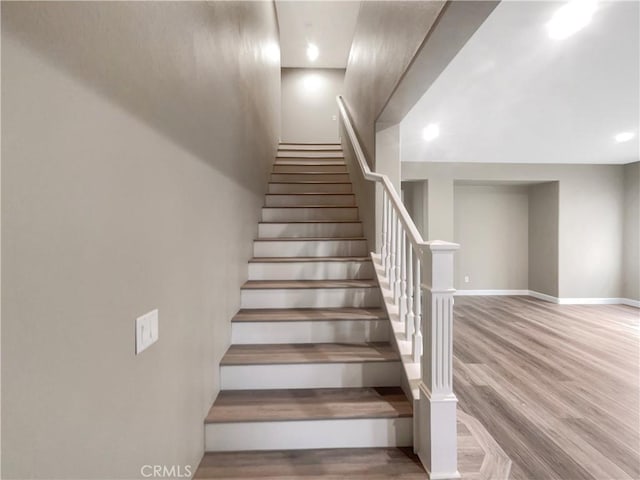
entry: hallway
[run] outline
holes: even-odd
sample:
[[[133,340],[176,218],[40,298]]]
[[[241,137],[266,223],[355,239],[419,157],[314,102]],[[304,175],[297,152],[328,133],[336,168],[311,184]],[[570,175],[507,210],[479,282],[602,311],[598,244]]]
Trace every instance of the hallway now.
[[[475,417],[483,424],[512,460],[511,479],[631,479],[640,476],[638,452],[640,447],[639,426],[639,320],[637,308],[618,305],[557,305],[527,297],[470,297],[457,297],[454,324],[454,387],[459,400],[459,408]]]

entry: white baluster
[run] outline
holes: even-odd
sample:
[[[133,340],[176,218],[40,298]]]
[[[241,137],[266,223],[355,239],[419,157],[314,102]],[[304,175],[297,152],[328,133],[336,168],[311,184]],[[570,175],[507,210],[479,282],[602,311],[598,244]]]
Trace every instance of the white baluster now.
[[[407,309],[405,321],[405,338],[409,341],[415,341],[414,322],[414,286],[413,270],[414,256],[413,245],[407,237],[407,253],[406,257],[407,267],[407,271],[406,275],[407,281],[407,285],[406,289],[407,293],[407,297],[406,301]],[[414,351],[412,347],[412,356]]]
[[[380,254],[380,259],[383,270],[385,267],[386,258],[387,242],[387,220],[386,222],[387,212],[386,192],[383,188],[382,195],[382,231],[382,242]]]
[[[423,346],[422,339],[422,328],[421,324],[422,316],[422,300],[421,277],[421,264],[418,252],[415,253],[414,260],[414,266],[413,279],[414,277],[413,291],[414,329],[412,350],[413,360],[415,362],[419,362],[422,355],[422,350]]]
[[[401,282],[401,269],[402,247],[402,227],[399,215],[397,216],[396,229],[396,263],[394,291],[394,302],[399,303],[400,296]]]
[[[406,329],[407,303],[407,253],[407,237],[406,232],[402,228],[401,237],[401,244],[402,248],[401,259],[400,289],[399,310],[399,320],[405,323],[405,327]]]
[[[392,205],[387,195],[386,203],[387,211],[386,225],[387,238],[386,242],[387,246],[386,250],[385,273],[386,278],[390,281],[391,259],[391,249],[392,227]]]
[[[395,294],[394,296],[395,288],[396,264],[396,250],[397,246],[396,241],[396,225],[397,227],[395,210],[391,208],[391,217],[392,219],[390,227],[391,232],[390,233],[391,240],[390,243],[390,254],[387,278],[389,282],[389,287],[393,296],[394,303],[395,301]]]

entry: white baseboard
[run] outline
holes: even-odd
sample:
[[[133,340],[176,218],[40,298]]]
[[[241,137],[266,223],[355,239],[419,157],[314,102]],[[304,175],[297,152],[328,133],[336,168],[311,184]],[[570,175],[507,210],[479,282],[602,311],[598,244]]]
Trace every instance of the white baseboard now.
[[[457,290],[454,295],[465,296],[503,296],[507,295],[512,296],[524,295],[525,296],[529,295],[529,290]]]
[[[623,299],[620,299],[622,304],[633,307],[640,308],[640,300],[636,300],[625,298],[621,298]]]
[[[552,303],[564,305],[605,305],[620,304],[640,308],[640,301],[624,298],[594,298],[596,297],[580,298],[556,297],[546,294],[530,290],[457,290],[455,295],[466,296],[490,296],[513,295],[521,295],[530,296]]]
[[[529,296],[552,303],[559,303],[559,299],[556,297],[546,294],[530,290],[529,291]]]
[[[621,304],[623,299],[619,298],[596,298],[592,297],[584,298],[570,298],[565,297],[559,298],[557,303],[564,305],[602,305]]]

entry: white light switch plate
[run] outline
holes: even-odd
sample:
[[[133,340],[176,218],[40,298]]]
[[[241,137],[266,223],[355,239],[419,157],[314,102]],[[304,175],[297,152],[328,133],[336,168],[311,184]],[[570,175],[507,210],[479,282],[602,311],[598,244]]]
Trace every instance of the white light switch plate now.
[[[140,353],[157,341],[159,336],[158,315],[158,310],[156,309],[147,313],[136,319],[136,354]]]

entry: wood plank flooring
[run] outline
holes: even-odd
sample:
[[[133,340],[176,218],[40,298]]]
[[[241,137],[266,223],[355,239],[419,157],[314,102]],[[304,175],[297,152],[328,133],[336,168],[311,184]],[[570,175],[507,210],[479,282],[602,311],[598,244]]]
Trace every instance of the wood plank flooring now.
[[[457,297],[454,312],[454,385],[460,408],[480,421],[512,461],[510,479],[558,480],[589,479],[616,480],[640,478],[640,310],[622,305],[556,305],[528,297]]]
[[[288,389],[274,390],[234,390],[220,392],[204,423],[243,422],[293,420],[350,419],[353,418],[395,418],[412,416],[412,406],[400,387],[388,387],[368,388],[359,388]]]
[[[221,360],[220,365],[284,364],[295,363],[346,363],[398,361],[399,357],[396,351],[389,343],[372,342],[370,343],[344,343],[288,344],[231,345]]]

